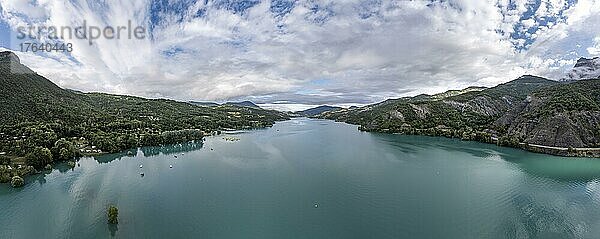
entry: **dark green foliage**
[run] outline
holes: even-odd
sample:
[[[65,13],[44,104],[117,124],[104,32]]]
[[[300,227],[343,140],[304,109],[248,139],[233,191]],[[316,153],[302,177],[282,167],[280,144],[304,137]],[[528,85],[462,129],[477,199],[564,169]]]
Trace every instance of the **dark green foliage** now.
[[[12,176],[11,183],[12,187],[14,187],[15,188],[24,186],[24,179],[22,177],[18,176],[14,176],[13,178]]]
[[[11,182],[12,178],[11,173],[5,170],[0,170],[0,183],[7,183]]]
[[[531,76],[525,76],[516,80],[480,91],[472,91],[460,94],[453,92],[440,94],[433,96],[422,95],[415,97],[390,100],[363,108],[326,113],[321,117],[360,125],[359,130],[382,132],[438,136],[493,143],[495,137],[497,145],[521,148],[530,148],[528,143],[536,145],[579,148],[600,146],[600,80],[589,80],[567,83],[561,83]],[[539,135],[552,135],[556,137],[544,137]]]
[[[37,147],[33,149],[33,151],[26,156],[26,163],[37,168],[40,168],[44,166],[53,162],[53,156],[50,150],[46,148],[42,147]]]
[[[452,97],[452,99],[461,102],[467,102],[477,97],[486,97],[491,100],[500,102],[508,98],[521,99],[525,99],[530,93],[543,88],[560,84],[559,82],[554,81],[539,77],[527,75],[512,81],[478,92],[471,92]]]
[[[173,144],[181,142],[187,142],[195,140],[200,140],[203,138],[204,134],[202,131],[198,130],[181,130],[177,131],[172,131],[164,132],[160,135],[160,139],[162,140],[161,144]]]
[[[23,177],[38,172],[31,166],[18,167],[14,165],[10,167],[6,166],[0,166],[0,183],[7,183],[11,182],[12,178],[15,176]]]
[[[11,160],[10,157],[4,155],[0,155],[0,165],[6,165],[10,164]]]
[[[502,129],[496,129],[494,123],[501,116],[525,100],[528,95],[535,91],[560,84],[557,82],[533,76],[524,76],[516,80],[490,88],[473,90],[453,91],[431,96],[427,95],[420,95],[415,97],[390,100],[364,108],[326,113],[321,117],[360,125],[360,130],[422,135],[439,136],[492,143],[492,137],[499,136],[492,133],[502,131]],[[501,144],[518,145],[518,139],[503,139]]]
[[[230,105],[211,107],[202,107],[187,103],[161,99],[147,99],[136,97],[94,93],[84,93],[61,89],[51,82],[20,64],[16,58],[7,57],[10,53],[0,53],[0,60],[0,126],[0,151],[12,156],[26,156],[38,147],[52,149],[52,153],[56,160],[68,160],[78,156],[79,152],[95,146],[103,152],[118,152],[141,146],[146,146],[185,142],[191,140],[197,140],[203,137],[202,131],[210,133],[220,129],[252,129],[272,126],[276,121],[288,119],[287,115],[275,111]],[[38,167],[47,165],[32,157],[28,159]],[[15,66],[27,74],[14,74]]]
[[[112,206],[112,204],[108,209],[107,213],[108,217],[108,223],[111,224],[118,224],[118,209],[116,206]]]
[[[539,90],[533,93],[533,96],[542,100],[546,103],[528,114],[528,118],[536,118],[547,117],[555,114],[567,112],[596,111],[600,111],[600,80],[585,80],[583,81],[579,81],[568,84],[563,84]]]
[[[190,139],[194,140],[201,139],[200,131],[211,132],[220,129],[248,129],[268,127],[273,125],[276,121],[287,119],[286,115],[273,111],[234,106],[200,107],[185,103],[166,100],[149,100],[141,98],[100,94],[81,94],[78,102],[63,102],[67,104],[82,104],[69,111],[74,115],[63,118],[57,118],[47,121],[40,118],[32,118],[22,123],[16,124],[7,124],[0,126],[0,130],[9,136],[17,135],[19,139],[0,140],[0,150],[5,150],[13,155],[24,155],[37,146],[52,148],[55,155],[60,156],[60,149],[54,150],[57,138],[85,137],[91,145],[95,145],[104,152],[117,152],[141,146],[157,145],[171,143],[180,143]],[[178,138],[166,132],[184,130],[197,129],[193,135],[189,134]],[[70,146],[60,161],[72,156]],[[69,120],[81,116],[86,119]],[[77,110],[87,108],[88,110]],[[60,122],[55,124],[50,122]]]
[[[492,135],[491,133],[481,132],[477,132],[476,136],[477,137],[473,140],[486,143],[493,143]]]
[[[75,158],[78,154],[78,152],[74,146],[73,143],[63,138],[59,139],[61,140],[56,141],[51,151],[54,156],[54,160],[61,161],[63,161]]]
[[[516,137],[512,136],[503,136],[498,139],[497,144],[500,146],[515,147],[519,147],[521,141]]]

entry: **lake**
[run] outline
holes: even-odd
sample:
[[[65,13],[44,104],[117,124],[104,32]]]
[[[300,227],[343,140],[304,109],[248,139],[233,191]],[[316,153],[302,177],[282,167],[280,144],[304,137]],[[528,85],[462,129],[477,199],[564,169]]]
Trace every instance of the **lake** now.
[[[26,187],[15,189],[6,184],[0,186],[0,238],[312,238],[597,238],[600,232],[600,160],[556,157],[480,143],[433,137],[378,134],[357,131],[357,126],[322,120],[296,119],[278,123],[273,128],[208,137],[205,141],[165,147],[149,147],[140,149],[132,155],[123,154],[81,159],[73,170],[58,164],[55,169],[26,179]],[[108,205],[116,205],[119,209],[119,225],[108,226],[106,212]]]

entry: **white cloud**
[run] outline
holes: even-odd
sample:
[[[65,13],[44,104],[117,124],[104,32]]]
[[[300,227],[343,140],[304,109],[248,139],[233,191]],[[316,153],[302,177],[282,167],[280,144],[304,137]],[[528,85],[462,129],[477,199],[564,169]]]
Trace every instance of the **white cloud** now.
[[[590,47],[587,48],[587,52],[591,55],[596,56],[596,55],[600,55],[600,37],[596,37],[594,40],[594,45]]]
[[[70,57],[59,54],[44,56],[21,53],[24,62],[62,86],[87,91],[100,91],[154,97],[166,97],[184,100],[203,100],[254,99],[263,103],[285,101],[292,105],[300,104],[313,105],[331,102],[335,104],[363,104],[400,96],[430,93],[476,85],[489,86],[514,79],[523,74],[537,74],[558,79],[575,58],[584,54],[598,54],[598,42],[591,41],[600,34],[594,27],[600,7],[597,0],[583,0],[564,11],[566,0],[544,0],[531,17],[521,20],[531,5],[531,1],[486,0],[474,1],[460,0],[430,3],[426,1],[353,1],[299,0],[288,14],[276,15],[271,12],[271,1],[263,1],[239,14],[210,2],[199,1],[182,9],[160,13],[162,22],[154,27],[152,40],[100,40],[91,46],[85,41],[73,41],[75,50]],[[41,0],[35,5],[13,0],[0,0],[3,19],[13,26],[25,23],[42,22],[48,25],[69,26],[83,21],[100,26],[125,25],[129,19],[135,24],[150,27],[150,1],[142,0],[124,1],[110,0],[105,4],[90,0],[55,1]],[[512,35],[530,28],[538,29],[525,35],[535,40],[513,39]],[[561,12],[567,19],[543,25],[545,19],[562,17]],[[328,79],[328,84],[312,84],[317,79]],[[576,44],[582,45],[582,52],[573,53]],[[528,44],[529,48],[521,50],[514,47]],[[203,17],[195,16],[204,8]],[[307,91],[327,94],[310,95]]]
[[[527,28],[530,28],[535,26],[536,25],[536,21],[533,19],[528,19],[523,21],[522,20],[523,25]]]

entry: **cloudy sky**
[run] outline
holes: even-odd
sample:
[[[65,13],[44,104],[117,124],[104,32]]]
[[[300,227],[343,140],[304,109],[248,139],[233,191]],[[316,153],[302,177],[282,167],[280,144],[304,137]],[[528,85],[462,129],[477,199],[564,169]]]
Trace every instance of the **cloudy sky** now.
[[[380,0],[139,0],[0,0],[0,47],[19,51],[18,26],[81,26],[84,20],[89,24],[102,27],[127,25],[128,21],[148,29],[148,37],[142,40],[99,39],[90,45],[87,40],[70,39],[74,49],[73,53],[17,53],[24,63],[62,87],[84,91],[96,91],[159,98],[206,101],[249,100],[273,107],[294,109],[323,104],[348,106],[372,103],[392,98],[464,88],[472,85],[491,86],[514,79],[524,74],[533,74],[559,80],[579,57],[600,56],[600,0],[426,0],[420,1]],[[41,36],[40,42],[51,41]]]

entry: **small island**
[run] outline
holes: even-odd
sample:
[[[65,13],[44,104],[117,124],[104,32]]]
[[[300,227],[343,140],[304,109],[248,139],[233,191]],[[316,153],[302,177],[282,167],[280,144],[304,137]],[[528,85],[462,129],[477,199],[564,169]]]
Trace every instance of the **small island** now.
[[[118,209],[116,206],[110,205],[107,211],[108,219],[108,223],[111,224],[118,224]]]

